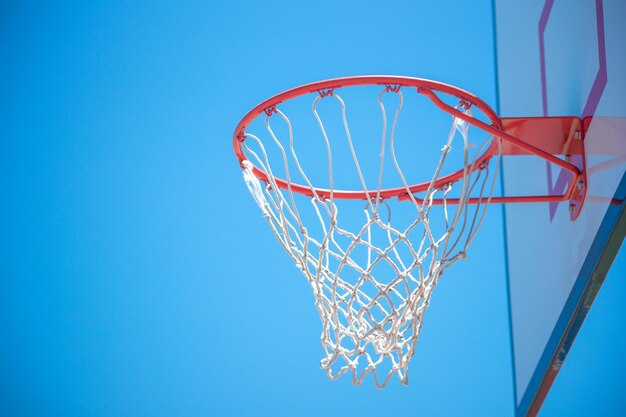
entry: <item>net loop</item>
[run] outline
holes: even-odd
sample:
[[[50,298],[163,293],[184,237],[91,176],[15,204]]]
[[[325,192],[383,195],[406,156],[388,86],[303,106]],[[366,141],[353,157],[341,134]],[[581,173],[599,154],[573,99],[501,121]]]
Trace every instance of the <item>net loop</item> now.
[[[264,110],[264,111],[266,115],[268,117],[275,113],[277,111],[276,106],[271,106]]]
[[[397,93],[400,91],[401,85],[387,84],[385,86],[385,92],[392,92]]]

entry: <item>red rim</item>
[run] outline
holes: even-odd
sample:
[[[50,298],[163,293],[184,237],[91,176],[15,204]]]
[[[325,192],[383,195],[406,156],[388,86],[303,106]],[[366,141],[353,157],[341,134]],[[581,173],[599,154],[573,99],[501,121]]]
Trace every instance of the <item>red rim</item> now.
[[[326,95],[331,91],[341,87],[371,85],[379,85],[394,89],[405,87],[417,87],[417,92],[426,96],[438,107],[444,111],[457,117],[464,114],[447,105],[434,92],[448,94],[476,107],[484,113],[497,130],[501,130],[501,121],[493,110],[483,100],[471,93],[450,85],[430,80],[410,77],[376,75],[378,76],[361,76],[338,78],[321,81],[303,85],[280,93],[264,101],[249,111],[239,123],[234,133],[233,140],[233,146],[240,165],[247,160],[242,148],[242,144],[245,140],[245,129],[256,117],[267,112],[279,104],[299,96],[314,93]],[[360,199],[365,200],[377,194],[376,190],[361,191],[339,190],[333,190],[332,197],[342,199]],[[290,188],[293,192],[310,196],[315,195],[310,187],[293,183],[289,184],[284,180],[276,178],[276,182],[279,188],[284,189]],[[470,172],[477,170],[495,154],[498,147],[495,139],[489,147],[476,161]],[[434,183],[434,187],[440,187],[446,184],[455,182],[463,177],[463,168],[455,172],[441,177]],[[408,190],[404,187],[382,189],[379,196],[383,199],[406,196]],[[415,193],[427,190],[432,181],[427,181],[422,183],[411,185],[408,191]],[[265,172],[253,165],[252,171],[259,180],[268,183],[268,178]],[[331,195],[330,190],[315,187],[315,192],[320,197],[328,199]],[[466,116],[461,118],[473,125],[482,128],[483,123],[476,119]]]

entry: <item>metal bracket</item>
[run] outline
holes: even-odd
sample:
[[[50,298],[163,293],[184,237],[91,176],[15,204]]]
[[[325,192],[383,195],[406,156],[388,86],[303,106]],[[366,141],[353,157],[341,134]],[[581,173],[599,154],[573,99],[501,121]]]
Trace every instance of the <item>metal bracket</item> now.
[[[572,173],[567,190],[561,197],[561,201],[569,200],[570,217],[572,221],[577,219],[581,211],[587,191],[587,183],[586,162],[584,142],[586,131],[590,123],[590,116],[583,119],[576,117],[566,116],[564,117],[539,117],[517,118],[502,118],[502,129],[507,133],[539,149],[556,156],[564,156],[566,161],[577,167],[581,171],[577,176]],[[510,143],[502,142],[502,155],[527,155],[531,153]]]

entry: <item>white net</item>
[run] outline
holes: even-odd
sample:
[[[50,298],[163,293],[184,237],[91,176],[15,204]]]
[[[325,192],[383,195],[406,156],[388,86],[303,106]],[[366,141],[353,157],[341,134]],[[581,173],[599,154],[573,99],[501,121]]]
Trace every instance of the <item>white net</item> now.
[[[384,388],[395,373],[403,384],[408,384],[408,365],[414,351],[432,293],[444,270],[458,260],[463,259],[482,222],[494,190],[499,160],[490,174],[488,162],[473,170],[479,155],[496,139],[489,137],[477,148],[469,144],[469,123],[453,117],[451,127],[429,187],[418,197],[413,195],[398,161],[395,146],[396,127],[403,103],[401,89],[388,87],[377,96],[382,118],[382,131],[376,189],[368,189],[352,140],[343,99],[334,92],[322,92],[313,99],[312,111],[324,142],[329,180],[328,196],[320,196],[302,167],[294,145],[296,141],[290,119],[278,108],[266,112],[265,125],[271,148],[276,150],[287,187],[279,188],[268,154],[269,145],[252,133],[246,132],[243,146],[249,160],[242,163],[245,182],[278,240],[310,283],[322,325],[321,340],[325,353],[321,366],[332,380],[350,371],[354,385],[359,385],[368,373],[372,373],[377,387]],[[351,212],[340,214],[341,200],[334,198],[333,153],[328,131],[317,110],[320,99],[337,100],[341,109],[341,122],[354,167],[367,200],[361,203],[362,215]],[[411,207],[411,221],[401,227],[392,225],[390,203],[381,198],[386,154],[408,194],[407,199],[399,204]],[[463,176],[456,183],[435,187],[447,157],[459,137],[463,148]],[[389,134],[383,96],[387,93],[398,94],[398,103]],[[287,125],[285,146],[270,125],[270,120],[278,115]],[[294,193],[291,186],[294,174],[303,179],[313,198]],[[267,174],[267,182],[261,182],[253,172],[253,164]],[[431,224],[431,213],[436,206],[440,212],[439,225]],[[456,109],[471,115],[468,103],[460,102]],[[454,194],[454,207],[447,200]],[[314,215],[304,216],[305,207]],[[360,215],[362,219],[355,228],[355,221]],[[342,220],[353,227],[342,227]],[[318,223],[306,225],[306,220]]]

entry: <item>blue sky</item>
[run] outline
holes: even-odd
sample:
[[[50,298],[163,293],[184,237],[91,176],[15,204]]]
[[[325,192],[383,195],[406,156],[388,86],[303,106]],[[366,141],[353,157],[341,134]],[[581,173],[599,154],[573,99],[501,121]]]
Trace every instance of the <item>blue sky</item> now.
[[[319,340],[320,326],[308,285],[274,239],[245,188],[231,145],[231,135],[240,118],[256,103],[280,91],[307,82],[346,75],[401,74],[439,80],[468,89],[493,105],[495,94],[491,2],[319,2],[92,2],[54,4],[21,3],[2,6],[0,32],[3,84],[0,180],[3,196],[0,271],[0,407],[10,416],[131,416],[382,415],[513,415],[513,396],[504,269],[504,250],[500,209],[491,211],[466,263],[457,264],[437,288],[411,369],[409,388],[393,382],[384,392],[367,383],[353,388],[348,378],[330,382],[318,366],[322,351]],[[619,255],[540,415],[620,415],[625,344],[623,329],[626,257]]]

